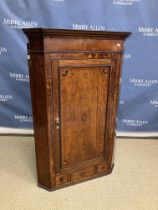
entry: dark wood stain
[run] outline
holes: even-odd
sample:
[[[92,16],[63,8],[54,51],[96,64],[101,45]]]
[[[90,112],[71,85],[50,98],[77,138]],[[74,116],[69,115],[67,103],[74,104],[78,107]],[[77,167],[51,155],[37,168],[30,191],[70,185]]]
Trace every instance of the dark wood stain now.
[[[30,57],[29,64],[30,82],[34,123],[35,141],[36,156],[38,180],[38,185],[48,190],[54,190],[111,173],[113,166],[113,159],[116,123],[116,116],[118,104],[119,91],[119,87],[121,72],[123,46],[124,40],[131,34],[127,32],[79,31],[75,30],[48,29],[23,29],[29,40],[28,51]]]

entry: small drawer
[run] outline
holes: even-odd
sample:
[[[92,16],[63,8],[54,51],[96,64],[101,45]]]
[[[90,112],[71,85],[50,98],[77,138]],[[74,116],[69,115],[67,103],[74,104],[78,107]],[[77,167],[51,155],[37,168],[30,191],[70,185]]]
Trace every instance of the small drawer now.
[[[98,173],[105,172],[108,170],[108,163],[103,163],[98,165],[98,170],[97,171]]]
[[[86,178],[95,174],[95,170],[94,167],[90,167],[85,169],[84,169],[73,172],[72,172],[71,176],[71,180],[73,181],[76,180],[80,180]]]
[[[60,175],[56,175],[55,180],[56,185],[60,185],[66,183],[67,181],[67,174],[62,174]]]

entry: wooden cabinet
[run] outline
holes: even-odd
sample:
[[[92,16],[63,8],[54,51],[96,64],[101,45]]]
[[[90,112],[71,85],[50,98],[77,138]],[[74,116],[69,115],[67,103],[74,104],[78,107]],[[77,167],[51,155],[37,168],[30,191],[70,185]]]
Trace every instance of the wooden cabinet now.
[[[30,58],[29,62],[29,66],[31,90],[34,125],[36,154],[38,178],[39,185],[50,190],[54,190],[83,181],[111,173],[113,166],[113,156],[115,132],[115,126],[118,99],[120,78],[123,44],[124,40],[128,37],[129,33],[89,31],[68,30],[54,29],[23,29],[29,40],[28,49]]]

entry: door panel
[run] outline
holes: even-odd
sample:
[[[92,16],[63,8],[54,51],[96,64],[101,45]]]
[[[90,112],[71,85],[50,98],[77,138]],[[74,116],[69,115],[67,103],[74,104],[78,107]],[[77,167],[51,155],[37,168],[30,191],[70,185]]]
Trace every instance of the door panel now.
[[[61,161],[61,168],[72,165],[104,156],[105,142],[105,129],[106,115],[107,103],[109,80],[109,67],[103,67],[99,66],[95,67],[75,67],[65,67],[59,68],[59,76],[60,108],[60,139],[61,155],[60,153]]]

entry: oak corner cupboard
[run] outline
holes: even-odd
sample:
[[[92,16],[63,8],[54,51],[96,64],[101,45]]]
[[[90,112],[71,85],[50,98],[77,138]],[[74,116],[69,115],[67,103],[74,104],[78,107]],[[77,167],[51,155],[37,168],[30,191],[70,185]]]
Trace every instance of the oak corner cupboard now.
[[[54,29],[45,29],[39,28],[37,29],[23,29],[29,40],[28,46],[30,79],[34,127],[35,143],[38,181],[38,185],[48,190],[54,190],[111,173],[113,166],[113,156],[116,122],[116,118],[119,90],[120,78],[124,40],[131,34],[127,32],[115,32],[89,31]]]

